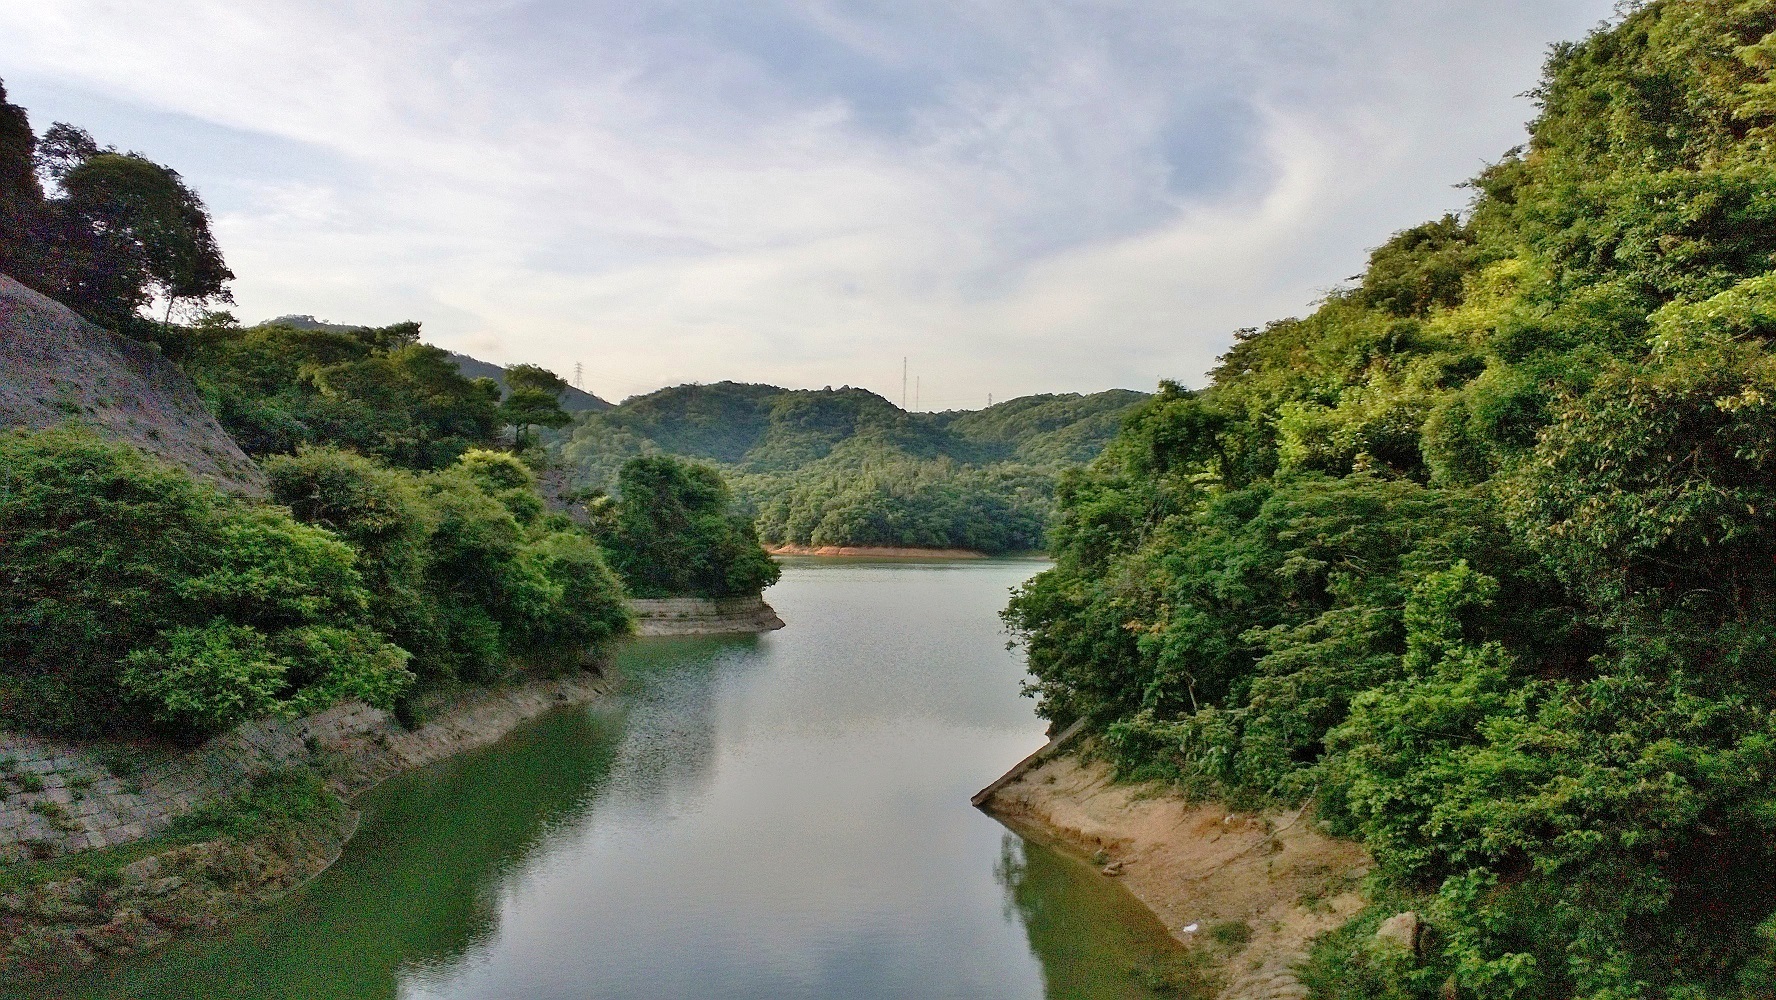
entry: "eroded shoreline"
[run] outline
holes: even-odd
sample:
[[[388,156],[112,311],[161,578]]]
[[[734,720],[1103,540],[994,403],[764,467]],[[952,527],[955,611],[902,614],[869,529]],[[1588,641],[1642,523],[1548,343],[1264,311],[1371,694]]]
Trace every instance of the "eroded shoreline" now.
[[[106,869],[91,852],[78,853],[85,873],[23,885],[0,896],[0,972],[36,980],[76,971],[100,961],[142,955],[177,937],[212,931],[297,890],[334,864],[357,829],[359,815],[348,803],[390,777],[495,742],[522,724],[549,711],[586,704],[614,693],[619,682],[609,668],[560,678],[532,679],[463,694],[437,709],[435,718],[411,731],[403,730],[388,713],[353,705],[300,722],[309,759],[295,766],[323,775],[330,790],[338,796],[338,807],[305,823],[250,837],[156,845],[154,837],[112,848],[118,866]]]
[[[1294,972],[1314,936],[1343,924],[1363,905],[1356,888],[1370,861],[1358,845],[1321,834],[1300,810],[1258,814],[1233,812],[1215,803],[1190,803],[1162,784],[1114,783],[1110,766],[1070,750],[1032,761],[1025,771],[988,787],[976,804],[1022,836],[1095,860],[1159,918],[1169,934],[1188,947],[1203,947],[1210,936],[1240,943],[1219,961],[1222,1000],[1295,1000],[1307,994]]]
[[[974,550],[883,546],[818,546],[789,544],[767,546],[766,551],[773,556],[825,557],[832,558],[927,559],[985,559],[990,557],[985,553]]]

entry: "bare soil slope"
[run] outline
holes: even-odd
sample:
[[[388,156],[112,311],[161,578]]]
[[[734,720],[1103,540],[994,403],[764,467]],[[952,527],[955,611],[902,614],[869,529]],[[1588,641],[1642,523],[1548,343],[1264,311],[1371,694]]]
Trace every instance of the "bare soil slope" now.
[[[0,427],[39,429],[71,424],[90,426],[108,438],[124,441],[234,493],[263,495],[263,475],[208,412],[187,376],[150,346],[115,335],[89,323],[67,307],[0,274]]]
[[[1174,937],[1196,948],[1234,949],[1222,964],[1222,1000],[1293,1000],[1307,996],[1292,968],[1305,957],[1311,937],[1345,923],[1361,906],[1356,884],[1370,864],[1360,846],[1323,835],[1299,811],[1267,814],[1231,813],[1222,805],[1188,802],[1162,785],[1113,784],[1107,764],[1069,755],[1050,758],[996,791],[982,806],[1022,834],[1090,856],[1101,852],[1126,887],[1155,913]],[[1239,923],[1250,937],[1238,944]]]

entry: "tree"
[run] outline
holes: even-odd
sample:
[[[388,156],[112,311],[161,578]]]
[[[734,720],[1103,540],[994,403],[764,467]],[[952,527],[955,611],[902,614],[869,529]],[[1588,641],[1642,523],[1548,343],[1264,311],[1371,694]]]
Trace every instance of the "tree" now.
[[[45,260],[44,281],[53,295],[97,321],[119,329],[130,324],[142,308],[157,299],[165,300],[161,333],[165,335],[173,312],[182,305],[195,307],[233,301],[225,285],[233,278],[212,235],[208,210],[176,171],[135,154],[99,146],[87,132],[65,123],[55,123],[36,146],[35,161],[39,173],[57,187],[57,195],[46,202],[34,238]]]
[[[4,86],[0,81],[0,271],[28,284],[34,284],[39,263],[31,241],[32,228],[37,224],[42,207],[43,193],[35,172],[36,141],[24,108],[7,102]]]
[[[505,380],[510,391],[498,410],[502,423],[514,427],[514,451],[522,451],[529,444],[529,429],[534,426],[560,428],[572,422],[572,417],[561,408],[560,397],[567,388],[567,381],[538,365],[518,364],[505,369]]]
[[[351,696],[385,707],[412,681],[406,652],[386,642],[373,626],[356,552],[332,532],[296,522],[286,509],[225,496],[179,471],[86,433],[58,430],[0,436],[0,463],[9,487],[0,493],[0,576],[9,582],[0,592],[0,725],[91,735],[154,722],[177,736],[202,735],[263,713],[312,711]]]
[[[666,456],[650,456],[632,459],[620,471],[618,500],[599,499],[593,510],[596,530],[614,568],[635,596],[651,598],[688,595],[718,597],[756,594],[779,578],[781,570],[761,548],[749,518],[733,510],[731,493],[715,468]]]

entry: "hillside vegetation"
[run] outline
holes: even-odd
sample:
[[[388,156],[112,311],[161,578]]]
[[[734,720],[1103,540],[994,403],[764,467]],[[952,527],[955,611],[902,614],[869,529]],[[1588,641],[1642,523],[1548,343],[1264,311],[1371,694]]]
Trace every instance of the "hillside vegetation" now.
[[[465,377],[453,355],[420,341],[417,322],[365,329],[305,321],[244,327],[214,307],[228,303],[226,270],[202,201],[173,171],[58,122],[37,138],[24,111],[0,96],[0,270],[0,308],[0,496],[0,727],[81,735],[152,732],[193,740],[261,715],[307,713],[350,698],[405,714],[417,691],[493,681],[517,670],[575,670],[630,626],[625,596],[758,594],[778,573],[716,472],[668,458],[638,460],[619,471],[624,494],[601,503],[590,526],[546,507],[537,474],[548,469],[535,429],[566,425],[565,381],[538,366],[511,365],[497,379]]]
[[[1061,468],[1091,460],[1114,434],[1123,415],[1146,395],[1128,390],[1024,397],[974,412],[911,413],[864,389],[785,390],[774,386],[727,382],[673,387],[628,400],[612,410],[583,417],[557,446],[564,463],[589,487],[608,490],[621,463],[637,455],[662,453],[718,463],[756,519],[759,533],[768,543],[963,548],[997,553],[1042,547],[1051,517],[1055,476]]]
[[[1776,3],[1671,0],[1639,5],[1582,42],[1554,48],[1528,142],[1479,174],[1470,210],[1399,233],[1375,251],[1358,284],[1333,293],[1311,315],[1241,332],[1202,392],[1170,386],[1139,409],[1099,461],[1061,479],[1054,566],[1017,593],[1006,615],[1025,643],[1041,712],[1058,723],[1090,717],[1122,767],[1242,801],[1312,799],[1323,821],[1366,842],[1380,869],[1371,913],[1321,946],[1311,975],[1319,997],[1767,997],[1776,994],[1776,374]],[[1408,907],[1427,918],[1421,959],[1373,938],[1376,921]]]

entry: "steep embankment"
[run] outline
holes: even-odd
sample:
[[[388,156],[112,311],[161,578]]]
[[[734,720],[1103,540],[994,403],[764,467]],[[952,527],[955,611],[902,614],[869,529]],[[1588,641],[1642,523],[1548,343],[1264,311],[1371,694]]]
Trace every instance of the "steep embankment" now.
[[[1216,803],[1191,803],[1162,786],[1113,782],[1109,764],[1062,753],[1039,760],[1028,770],[984,794],[981,807],[1021,833],[1093,858],[1159,917],[1171,934],[1188,946],[1211,941],[1234,948],[1221,966],[1221,1000],[1294,1000],[1308,995],[1292,969],[1306,957],[1311,938],[1344,923],[1363,905],[1356,886],[1370,863],[1358,845],[1324,836],[1300,810],[1271,813],[1234,812]]]
[[[186,751],[136,744],[90,745],[0,733],[0,782],[13,787],[0,811],[0,856],[14,867],[0,867],[0,974],[43,975],[149,950],[180,934],[211,930],[303,884],[331,864],[355,830],[357,817],[338,797],[352,798],[393,774],[493,742],[542,712],[594,700],[614,689],[609,676],[589,673],[472,692],[435,709],[435,719],[409,732],[384,713],[353,702],[297,721],[255,721]],[[281,823],[261,812],[246,823],[251,833],[194,838],[189,833],[199,815],[241,810],[244,795],[263,796],[266,782],[287,786],[324,775],[332,790]],[[19,855],[47,857],[70,849],[81,853],[59,861],[18,862]]]
[[[209,413],[186,375],[151,347],[102,330],[59,303],[0,274],[0,427],[47,428],[71,423],[92,426],[105,436],[123,441],[232,492],[259,495],[265,491],[261,473]]]

